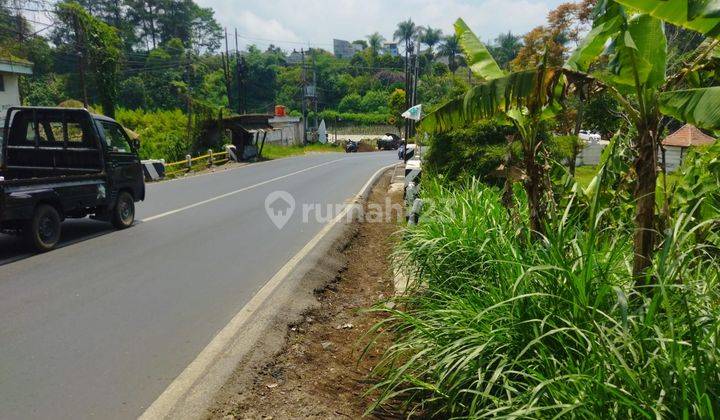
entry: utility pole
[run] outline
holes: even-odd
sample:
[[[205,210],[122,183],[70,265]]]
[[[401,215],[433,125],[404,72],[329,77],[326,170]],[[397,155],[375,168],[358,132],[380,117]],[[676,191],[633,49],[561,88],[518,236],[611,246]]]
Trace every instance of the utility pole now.
[[[411,103],[411,107],[417,105],[417,89],[419,74],[419,42],[418,45],[418,50],[417,54],[413,54],[411,61],[413,65],[412,90]],[[415,136],[416,132],[416,122],[411,120],[411,136]]]
[[[303,144],[307,144],[307,108],[306,104],[307,90],[306,69],[305,64],[305,54],[304,49],[301,49],[301,61],[302,65],[301,74],[301,107],[303,118]]]
[[[87,93],[85,70],[84,33],[77,16],[73,11],[73,23],[75,34],[76,48],[78,56],[78,64],[79,76],[84,107],[88,109],[89,103]]]
[[[410,70],[409,55],[410,43],[407,39],[405,42],[405,108],[406,110],[410,108],[409,104],[410,102]],[[405,149],[404,153],[406,156],[407,142],[409,135],[409,121],[405,118],[404,125]]]
[[[233,102],[232,99],[232,87],[229,63],[230,58],[229,54],[228,41],[227,28],[224,29],[225,39],[225,54],[221,53],[225,82],[226,90],[226,94],[228,101],[228,106],[231,107]]]
[[[187,121],[187,128],[186,126],[187,134],[187,152],[189,155],[191,150],[193,141],[192,134],[192,127],[193,109],[191,97],[191,83],[192,83],[190,71],[191,71],[190,52],[189,47],[186,53],[186,66],[185,70],[186,88],[186,99]]]
[[[312,56],[313,76],[313,85],[312,98],[314,106],[314,128],[317,133],[319,127],[318,120],[318,108],[317,85],[317,76],[315,54],[315,50],[311,51]]]
[[[237,86],[237,110],[238,114],[243,114],[245,110],[244,109],[243,85],[244,83],[244,58],[241,60],[238,47],[238,39],[237,30],[235,27],[235,37],[236,59]]]

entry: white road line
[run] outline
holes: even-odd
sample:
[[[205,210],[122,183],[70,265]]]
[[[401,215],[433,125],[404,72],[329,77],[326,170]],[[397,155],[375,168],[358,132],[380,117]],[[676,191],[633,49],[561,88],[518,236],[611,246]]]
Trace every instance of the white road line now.
[[[308,171],[314,169],[347,159],[346,157],[316,165],[288,174],[274,178],[246,187],[223,194],[209,199],[198,202],[173,210],[149,217],[141,220],[141,222],[148,222],[159,219],[187,210],[213,202],[249,190],[283,179]]]
[[[294,270],[298,265],[332,229],[336,225],[344,219],[352,206],[345,206],[341,213],[325,226],[262,287],[196,357],[173,381],[140,417],[141,420],[149,420],[169,418],[177,404],[190,393],[194,386],[197,386],[211,366],[222,357],[227,357],[226,351],[237,338],[238,332],[265,303],[270,296]],[[368,191],[372,184],[382,172],[394,166],[394,164],[379,169],[367,182],[354,198],[358,200]],[[217,390],[210,390],[213,396]]]

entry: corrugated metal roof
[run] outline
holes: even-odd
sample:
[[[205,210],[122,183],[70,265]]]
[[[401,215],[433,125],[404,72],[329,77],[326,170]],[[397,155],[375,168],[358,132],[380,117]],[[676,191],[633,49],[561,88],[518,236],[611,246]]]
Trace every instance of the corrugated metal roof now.
[[[704,133],[696,127],[690,124],[687,124],[670,135],[662,142],[663,146],[687,147],[713,144],[716,139]]]

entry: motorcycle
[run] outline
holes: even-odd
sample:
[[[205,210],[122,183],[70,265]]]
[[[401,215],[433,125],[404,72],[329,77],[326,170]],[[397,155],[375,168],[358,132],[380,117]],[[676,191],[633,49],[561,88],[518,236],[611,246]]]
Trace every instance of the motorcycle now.
[[[345,149],[346,153],[356,153],[358,150],[358,146],[357,142],[350,140],[346,143]]]

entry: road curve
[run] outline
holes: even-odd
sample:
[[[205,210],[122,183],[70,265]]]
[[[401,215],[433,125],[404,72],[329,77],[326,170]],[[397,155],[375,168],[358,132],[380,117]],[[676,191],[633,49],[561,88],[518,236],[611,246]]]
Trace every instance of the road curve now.
[[[142,413],[218,332],[287,261],[320,230],[327,216],[327,205],[341,204],[352,197],[377,169],[394,162],[394,152],[351,154],[322,154],[272,161],[206,175],[148,185],[147,201],[137,207],[138,225],[124,231],[111,231],[102,223],[89,220],[68,221],[64,227],[65,246],[46,254],[27,256],[15,238],[0,235],[0,282],[0,418],[132,418]],[[295,211],[283,229],[278,229],[265,212],[265,198],[274,191],[287,191],[296,201]],[[302,210],[308,204],[322,210],[320,219],[311,216],[304,224]]]

